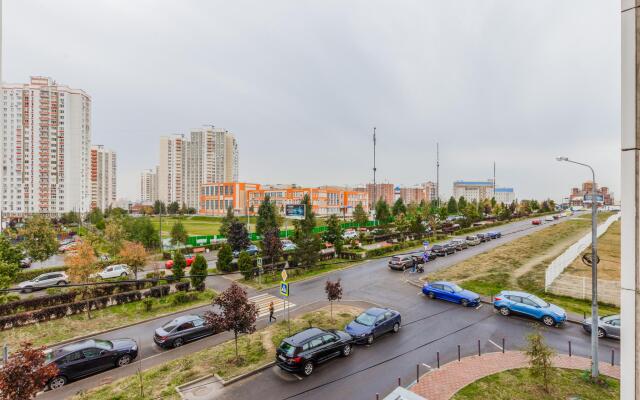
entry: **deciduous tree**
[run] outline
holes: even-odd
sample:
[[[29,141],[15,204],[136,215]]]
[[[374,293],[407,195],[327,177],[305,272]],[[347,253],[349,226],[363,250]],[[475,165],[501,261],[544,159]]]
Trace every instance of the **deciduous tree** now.
[[[376,218],[382,225],[389,223],[391,219],[391,214],[389,210],[389,207],[385,200],[381,199],[380,200],[376,202],[375,207],[376,214]]]
[[[264,232],[263,237],[261,243],[263,256],[272,264],[276,263],[282,255],[282,244],[279,237],[279,230],[276,226],[275,228],[271,228]]]
[[[42,390],[49,380],[58,374],[58,369],[55,363],[46,363],[45,347],[35,348],[28,342],[22,342],[19,349],[11,353],[7,362],[0,369],[0,400],[26,400],[35,398],[36,394]]]
[[[540,331],[536,330],[527,336],[527,346],[525,352],[529,360],[530,374],[535,378],[539,379],[544,392],[549,393],[549,386],[555,374],[555,369],[552,364],[553,358],[555,354],[554,350],[545,343],[544,337]]]
[[[302,265],[306,267],[313,267],[319,258],[319,252],[322,247],[322,243],[317,235],[312,232],[316,225],[315,215],[312,210],[311,202],[309,196],[305,194],[302,201],[305,206],[305,218],[294,222],[295,228],[293,240],[297,247],[294,254],[296,260]]]
[[[246,249],[251,243],[246,227],[244,224],[236,220],[230,225],[227,240],[227,242],[231,247],[233,251],[242,251]]]
[[[360,227],[366,227],[366,225],[369,219],[367,214],[364,209],[361,203],[358,203],[355,208],[353,212],[353,221]]]
[[[225,216],[222,220],[221,225],[219,229],[220,234],[225,237],[229,237],[229,230],[230,228],[233,223],[238,221],[238,219],[234,214],[232,206],[228,207],[227,212]]]
[[[67,255],[65,258],[65,264],[68,268],[67,273],[71,282],[78,284],[87,283],[91,278],[93,274],[97,272],[96,261],[97,261],[93,247],[86,241],[82,241],[76,248],[75,253]],[[87,300],[87,314],[90,319],[91,316],[90,312],[91,306],[89,299],[91,290],[91,286],[81,286],[82,294],[83,299]]]
[[[119,258],[122,262],[126,264],[133,269],[136,281],[138,277],[138,270],[146,264],[146,260],[147,254],[145,249],[143,245],[135,242],[125,241],[122,246],[118,254]]]
[[[337,253],[341,252],[344,240],[342,236],[343,234],[343,230],[341,226],[340,221],[336,215],[332,213],[329,217],[326,222],[326,226],[327,228],[323,235],[323,239],[327,242],[333,244],[334,247]]]
[[[168,214],[173,215],[177,214],[180,208],[180,206],[178,202],[174,201],[175,202],[170,203],[167,208]]]
[[[0,234],[0,261],[3,261],[11,265],[18,267],[23,257],[21,246],[12,244],[9,238],[5,234]]]
[[[239,361],[238,352],[238,335],[245,333],[247,334],[255,332],[255,324],[258,314],[258,310],[255,304],[249,301],[245,290],[233,282],[231,286],[214,299],[213,305],[220,308],[220,312],[215,312],[209,311],[205,313],[204,318],[207,324],[213,327],[214,330],[227,331],[234,331],[236,363]]]
[[[238,268],[243,275],[246,281],[252,278],[254,274],[254,270],[252,257],[245,251],[241,251],[238,257]]]
[[[460,196],[459,200],[458,198],[458,202],[457,209],[458,207],[458,212],[462,212],[464,210],[468,203],[464,196]]]
[[[114,256],[119,253],[122,248],[124,240],[126,236],[125,230],[120,218],[112,218],[107,222],[104,233],[104,237],[108,253],[112,256]]]
[[[325,286],[325,291],[327,295],[327,299],[329,300],[330,304],[330,310],[331,320],[333,321],[332,305],[334,301],[339,301],[342,297],[342,290],[341,281],[339,278],[337,281],[333,281],[327,280]]]
[[[392,212],[393,216],[397,216],[401,214],[405,214],[406,212],[406,207],[402,198],[400,196],[395,202],[392,208]]]
[[[166,213],[166,208],[165,203],[159,200],[156,200],[154,203],[153,208],[153,212],[155,215],[164,214]]]
[[[185,244],[188,238],[187,232],[181,220],[177,220],[174,224],[171,229],[171,242],[173,245],[180,244]]]
[[[25,225],[19,232],[24,239],[22,243],[28,255],[33,259],[37,261],[43,261],[57,253],[58,247],[58,243],[56,233],[49,219],[39,215],[34,215],[26,220]]]

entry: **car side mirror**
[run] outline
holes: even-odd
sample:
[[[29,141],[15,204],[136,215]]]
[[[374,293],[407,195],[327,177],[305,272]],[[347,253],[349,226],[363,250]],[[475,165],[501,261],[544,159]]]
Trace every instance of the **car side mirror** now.
[[[108,352],[105,350],[101,350],[99,354],[102,355],[104,355]]]

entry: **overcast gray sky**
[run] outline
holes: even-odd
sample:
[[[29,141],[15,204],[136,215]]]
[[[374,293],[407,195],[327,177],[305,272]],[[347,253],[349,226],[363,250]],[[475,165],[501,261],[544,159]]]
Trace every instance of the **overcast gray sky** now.
[[[86,90],[93,98],[93,142],[116,150],[119,158],[119,197],[138,198],[139,171],[157,165],[159,136],[185,132],[206,123],[232,130],[240,144],[240,180],[262,183],[337,184],[367,183],[372,180],[372,126],[378,129],[378,180],[402,185],[435,180],[435,142],[440,142],[441,188],[450,196],[453,179],[489,179],[495,159],[498,185],[514,186],[518,198],[561,198],[571,187],[588,178],[588,170],[554,161],[557,154],[592,163],[602,183],[619,195],[620,87],[620,27],[619,2],[598,0],[478,1],[336,1],[84,0],[4,0],[4,82],[27,82],[29,75],[46,75],[70,86]]]

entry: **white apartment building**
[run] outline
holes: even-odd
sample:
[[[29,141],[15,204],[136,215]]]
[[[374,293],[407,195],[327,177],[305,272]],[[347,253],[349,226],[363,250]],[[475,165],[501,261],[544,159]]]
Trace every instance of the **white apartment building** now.
[[[1,156],[0,181],[0,208],[5,216],[19,216],[34,213],[57,215],[72,210],[83,212],[89,211],[91,199],[90,172],[91,114],[91,97],[83,91],[58,84],[49,77],[31,77],[30,82],[25,84],[5,84],[1,85],[0,130],[0,152]]]
[[[496,201],[508,204],[512,202],[515,198],[515,196],[513,188],[495,188],[495,194],[494,191],[494,181],[490,179],[485,181],[455,181],[453,185],[453,196],[457,201],[460,197],[464,197],[469,202],[476,200],[477,202],[496,197]]]
[[[91,208],[98,208],[103,210],[115,204],[117,197],[116,177],[117,173],[116,152],[106,149],[101,145],[95,145],[91,147],[91,171],[90,175],[91,187]]]
[[[154,169],[149,169],[142,171],[141,175],[140,186],[140,200],[142,204],[149,205],[153,204],[158,198],[158,166]]]
[[[175,201],[188,207],[199,208],[200,186],[205,183],[238,182],[238,151],[237,142],[233,134],[226,130],[209,126],[205,126],[201,128],[191,130],[189,140],[181,135],[161,138],[160,149],[160,163],[157,176],[158,182],[158,199],[168,204]]]

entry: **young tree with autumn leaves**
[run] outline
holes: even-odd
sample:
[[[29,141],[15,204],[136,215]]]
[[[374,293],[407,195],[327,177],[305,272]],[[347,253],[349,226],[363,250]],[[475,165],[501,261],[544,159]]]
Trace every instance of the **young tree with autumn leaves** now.
[[[58,374],[58,369],[55,363],[46,364],[45,347],[35,348],[28,342],[22,342],[19,350],[11,353],[7,362],[0,369],[0,400],[15,400],[17,399],[26,400],[35,398],[36,394],[42,390],[49,380]]]
[[[125,241],[118,255],[120,260],[131,268],[132,268],[134,272],[135,277],[136,281],[138,277],[138,270],[145,265],[146,261],[147,254],[145,249],[143,245],[137,242],[133,242]]]
[[[255,323],[258,315],[258,311],[256,305],[249,301],[247,296],[247,292],[235,283],[232,283],[232,285],[213,300],[213,306],[219,306],[220,312],[207,311],[204,315],[204,319],[208,325],[213,327],[214,331],[234,331],[235,347],[236,362],[239,362],[238,353],[238,335],[244,333],[248,334],[255,332]]]
[[[333,301],[339,301],[342,297],[342,290],[340,278],[336,281],[332,281],[328,280],[326,281],[325,290],[328,299],[330,303],[330,309],[331,321],[333,321],[333,317],[332,308]]]
[[[68,268],[67,273],[71,282],[80,284],[82,283],[86,283],[91,279],[93,274],[97,272],[97,268],[96,263],[97,261],[93,247],[87,241],[83,241],[76,247],[76,252],[65,257],[65,264]],[[91,318],[90,309],[91,309],[91,305],[88,299],[92,287],[88,286],[81,286],[82,290],[82,297],[87,300],[87,312],[88,318]]]

